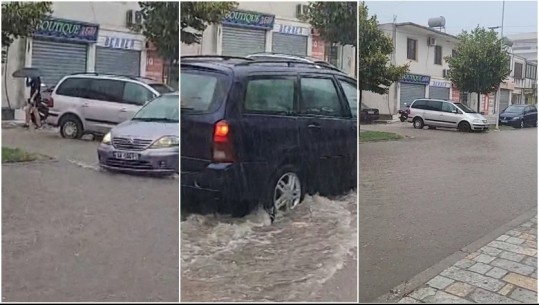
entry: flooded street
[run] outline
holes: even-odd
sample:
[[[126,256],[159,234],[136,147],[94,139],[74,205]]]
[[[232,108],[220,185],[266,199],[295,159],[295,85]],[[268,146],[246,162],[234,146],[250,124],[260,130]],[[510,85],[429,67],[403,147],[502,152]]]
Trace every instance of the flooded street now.
[[[333,199],[316,196],[307,196],[301,205],[286,215],[279,215],[274,224],[270,226],[270,220],[267,214],[259,210],[239,220],[222,216],[212,216],[191,215],[181,221],[181,301],[220,301],[224,302],[239,301],[312,301],[327,298],[319,292],[328,288],[323,286],[346,264],[346,268],[353,268],[355,278],[357,259],[357,195],[355,191]],[[354,298],[334,301],[356,301],[356,288],[349,293]],[[354,277],[344,281],[355,283],[352,287],[357,287]]]
[[[372,143],[361,143],[359,147],[360,176],[359,181],[359,242],[360,302],[370,302],[387,293],[396,286],[405,283],[414,276],[517,217],[537,207],[537,128],[513,129],[483,133],[462,133],[452,130],[418,130],[405,123],[397,123],[384,126],[366,126],[365,129],[394,132],[407,136],[399,141]]]

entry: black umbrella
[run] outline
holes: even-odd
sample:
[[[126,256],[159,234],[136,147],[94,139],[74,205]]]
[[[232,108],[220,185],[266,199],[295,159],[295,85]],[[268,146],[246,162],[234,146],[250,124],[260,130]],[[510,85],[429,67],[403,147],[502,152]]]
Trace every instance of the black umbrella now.
[[[39,69],[35,68],[34,68],[25,67],[14,72],[12,75],[15,78],[32,78],[39,77],[41,76],[41,72]]]

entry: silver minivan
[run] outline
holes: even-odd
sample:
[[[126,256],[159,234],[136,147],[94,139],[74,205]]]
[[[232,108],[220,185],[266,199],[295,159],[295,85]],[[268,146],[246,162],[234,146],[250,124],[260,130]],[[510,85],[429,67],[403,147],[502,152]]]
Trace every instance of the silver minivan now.
[[[473,130],[489,130],[488,120],[483,116],[462,103],[453,102],[448,100],[432,99],[417,99],[413,101],[408,110],[408,122],[413,123],[414,128],[421,129],[425,126],[432,128],[440,127],[447,128],[455,128],[466,133]]]
[[[62,78],[50,96],[52,107],[49,111],[48,124],[59,127],[61,136],[65,138],[77,139],[86,134],[105,134],[116,125],[129,119],[142,108],[145,103],[162,94],[172,92],[171,88],[162,83],[147,78],[93,73],[76,73]]]

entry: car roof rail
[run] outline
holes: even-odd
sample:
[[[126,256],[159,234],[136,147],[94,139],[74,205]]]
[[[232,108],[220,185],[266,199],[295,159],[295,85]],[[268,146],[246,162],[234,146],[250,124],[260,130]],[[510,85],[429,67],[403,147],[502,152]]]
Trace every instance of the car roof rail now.
[[[239,56],[235,56],[217,55],[189,55],[185,56],[181,56],[181,60],[185,60],[185,59],[189,60],[204,59],[219,59],[224,61],[229,60],[238,59],[248,61],[252,61],[253,59],[248,58]]]
[[[311,62],[307,62],[302,60],[286,59],[277,59],[273,60],[258,60],[240,63],[237,63],[236,66],[246,66],[254,64],[287,64],[288,68],[294,65],[304,65],[312,67],[321,68],[325,68],[342,72],[341,70],[337,69]]]
[[[108,76],[112,76],[123,77],[135,80],[140,79],[154,80],[150,78],[143,76],[138,76],[119,74],[108,73],[90,72],[75,72],[77,73],[72,73],[68,75],[90,75],[101,76],[99,75]]]
[[[70,75],[78,75],[85,74],[100,75],[96,72],[88,72],[84,71],[82,72],[77,72],[69,74]]]

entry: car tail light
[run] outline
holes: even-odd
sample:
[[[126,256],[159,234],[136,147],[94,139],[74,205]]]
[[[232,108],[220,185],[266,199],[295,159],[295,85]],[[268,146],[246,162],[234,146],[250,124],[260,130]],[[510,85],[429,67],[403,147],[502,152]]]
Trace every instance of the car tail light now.
[[[54,106],[54,101],[52,97],[50,97],[45,100],[46,101],[46,105],[50,108],[53,108]]]
[[[406,108],[406,112],[409,116],[410,112],[410,108],[408,108],[407,110]]]
[[[227,121],[222,120],[218,122],[214,125],[213,142],[213,160],[216,162],[234,162],[234,154],[233,147],[230,134],[230,127]]]

